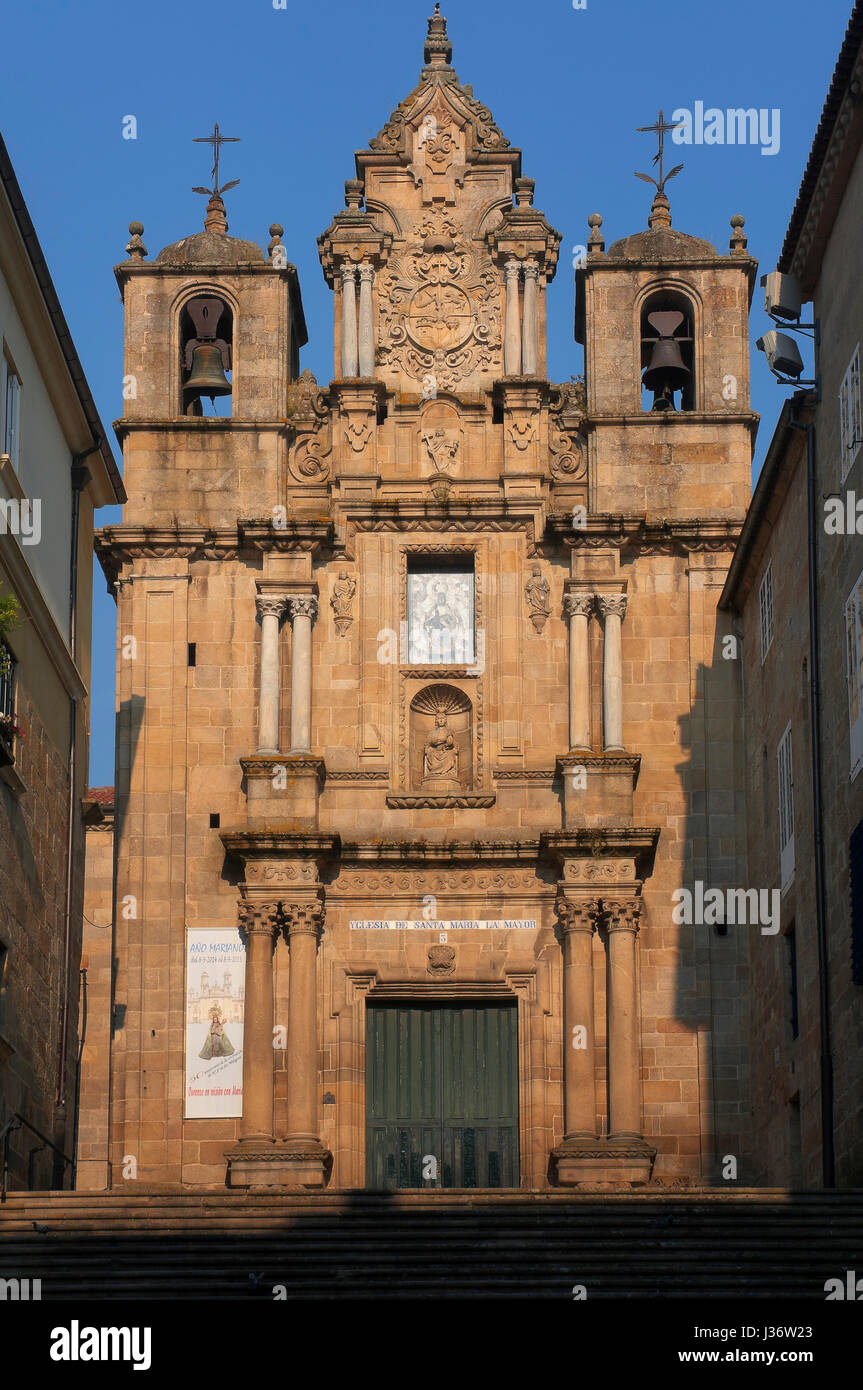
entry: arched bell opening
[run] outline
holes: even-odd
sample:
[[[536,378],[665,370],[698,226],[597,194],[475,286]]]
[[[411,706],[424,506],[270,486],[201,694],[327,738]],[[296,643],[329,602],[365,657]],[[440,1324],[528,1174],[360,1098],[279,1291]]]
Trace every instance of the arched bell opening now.
[[[697,387],[695,364],[695,316],[693,302],[682,292],[667,287],[647,296],[641,311],[642,411],[690,411],[696,409]]]
[[[200,416],[204,414],[204,399],[210,399],[212,414],[229,417],[232,413],[233,315],[229,306],[216,295],[203,295],[188,300],[180,312],[180,348],[181,412],[187,415]]]

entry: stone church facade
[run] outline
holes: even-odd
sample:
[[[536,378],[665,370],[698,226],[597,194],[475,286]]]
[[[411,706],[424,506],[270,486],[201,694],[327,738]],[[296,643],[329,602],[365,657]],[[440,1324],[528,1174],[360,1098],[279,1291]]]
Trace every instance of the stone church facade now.
[[[230,1187],[582,1187],[715,1182],[728,1154],[747,1172],[746,932],[674,921],[674,891],[684,885],[743,886],[739,674],[717,606],[748,500],[756,419],[748,400],[748,314],[756,270],[737,216],[727,253],[673,228],[667,196],[658,189],[645,230],[606,245],[601,216],[591,216],[587,255],[576,271],[576,338],[586,346],[585,384],[546,379],[546,299],[559,266],[561,236],[539,210],[517,151],[453,69],[446,21],[433,15],[419,83],[365,150],[318,248],[334,311],[334,380],[320,384],[298,364],[306,330],[297,275],[274,223],[268,250],[231,236],[216,184],[203,229],[149,258],[137,223],[117,275],[125,306],[125,375],[136,383],[119,426],[129,504],[96,544],[118,602],[118,697],[112,1022],[107,1107],[105,1180]],[[233,935],[245,954],[241,1114],[188,1114],[187,941],[216,928]],[[651,401],[641,377],[665,352],[679,365]],[[206,1010],[229,1039],[237,1023]]]

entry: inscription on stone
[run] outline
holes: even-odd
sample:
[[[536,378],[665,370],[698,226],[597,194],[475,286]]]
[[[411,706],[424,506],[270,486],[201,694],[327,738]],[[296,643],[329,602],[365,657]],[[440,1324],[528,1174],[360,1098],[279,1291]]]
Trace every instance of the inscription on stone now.
[[[479,920],[457,919],[419,921],[411,920],[364,919],[349,921],[349,927],[353,930],[433,930],[437,931],[466,930],[536,930],[538,926],[537,919],[509,919]]]

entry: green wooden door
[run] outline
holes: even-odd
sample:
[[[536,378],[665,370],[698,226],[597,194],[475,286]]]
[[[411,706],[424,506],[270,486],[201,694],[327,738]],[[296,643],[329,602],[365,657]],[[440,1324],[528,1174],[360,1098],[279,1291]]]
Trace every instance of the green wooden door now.
[[[377,1190],[400,1188],[498,1188],[519,1186],[517,1022],[517,1007],[506,1004],[455,1006],[430,1004],[406,1006],[380,1004],[367,1009],[366,1093],[367,1125],[367,1187]],[[436,1167],[436,1178],[422,1176]]]

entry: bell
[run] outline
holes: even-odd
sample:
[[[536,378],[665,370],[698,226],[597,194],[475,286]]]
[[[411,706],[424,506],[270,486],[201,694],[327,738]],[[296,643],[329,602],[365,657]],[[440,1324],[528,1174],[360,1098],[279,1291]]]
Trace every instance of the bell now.
[[[648,321],[660,336],[652,345],[650,359],[642,375],[643,384],[655,394],[654,409],[673,409],[673,393],[685,387],[691,374],[684,363],[680,349],[680,340],[672,336],[685,318],[678,310],[648,314]]]
[[[196,347],[193,353],[190,374],[184,385],[184,393],[188,395],[216,397],[231,394],[232,388],[225,375],[220,347],[212,344],[203,344]]]

